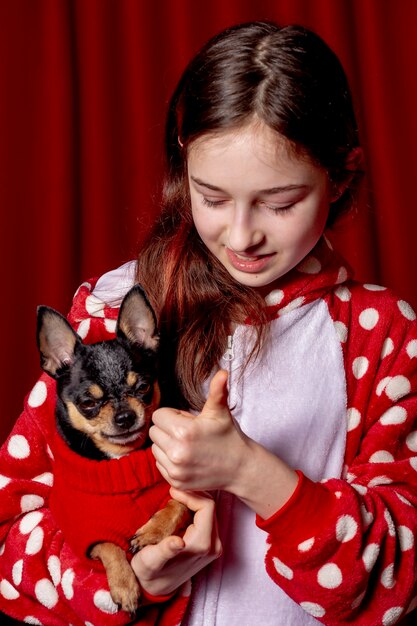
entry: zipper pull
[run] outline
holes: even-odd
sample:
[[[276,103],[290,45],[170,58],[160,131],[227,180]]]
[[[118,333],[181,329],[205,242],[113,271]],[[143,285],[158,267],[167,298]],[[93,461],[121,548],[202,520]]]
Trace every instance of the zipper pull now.
[[[233,344],[233,336],[229,335],[227,339],[227,349],[222,358],[226,361],[232,361],[234,357]]]

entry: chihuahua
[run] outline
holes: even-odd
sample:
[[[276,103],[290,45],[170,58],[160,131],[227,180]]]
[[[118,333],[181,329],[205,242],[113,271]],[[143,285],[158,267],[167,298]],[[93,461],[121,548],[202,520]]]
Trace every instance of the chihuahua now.
[[[125,296],[121,305],[116,326],[116,338],[87,345],[60,313],[46,306],[38,306],[37,323],[37,341],[43,370],[57,381],[56,423],[59,434],[71,449],[82,456],[97,461],[119,458],[149,444],[148,433],[153,412],[158,406],[160,395],[157,380],[159,337],[154,312],[142,288],[136,284]],[[140,602],[140,587],[124,550],[112,542],[99,542],[90,547],[88,557],[101,560],[106,571],[112,600],[123,610],[134,613]],[[139,528],[130,540],[130,552],[134,553],[149,544],[157,543],[167,536],[181,533],[191,521],[191,513],[185,505],[170,499],[165,507],[154,514],[147,523]]]

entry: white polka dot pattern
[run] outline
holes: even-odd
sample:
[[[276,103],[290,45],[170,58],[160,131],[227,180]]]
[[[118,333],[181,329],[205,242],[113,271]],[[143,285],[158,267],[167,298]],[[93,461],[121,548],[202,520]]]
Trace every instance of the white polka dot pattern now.
[[[10,456],[15,459],[25,459],[29,457],[30,453],[30,447],[28,442],[26,438],[22,435],[13,435],[10,439],[7,445],[7,449]]]
[[[342,583],[343,578],[342,573],[339,567],[334,563],[329,563],[319,568],[317,579],[320,586],[329,589],[333,589],[339,587]]]
[[[373,308],[368,308],[361,312],[359,316],[359,324],[366,330],[371,330],[375,328],[378,323],[379,319],[379,314],[377,310]]]
[[[287,579],[290,580],[292,579],[294,575],[293,570],[286,565],[279,559],[275,556],[273,560],[275,567],[276,571],[282,576]]]
[[[115,614],[117,612],[118,608],[116,604],[113,601],[110,594],[107,590],[98,590],[94,595],[93,601],[95,606],[99,609],[105,613],[111,614]]]
[[[337,520],[336,531],[336,536],[338,540],[343,543],[350,541],[354,538],[358,531],[358,524],[352,516],[348,515],[343,515]]]
[[[38,581],[35,586],[35,595],[38,601],[44,606],[49,609],[53,609],[58,602],[58,595],[56,590],[51,581],[45,578]]]
[[[35,408],[41,406],[45,402],[47,395],[47,390],[46,385],[44,381],[38,381],[33,388],[28,398],[28,403],[30,407]]]
[[[323,617],[326,613],[325,609],[320,605],[316,603],[312,602],[301,602],[300,605],[303,609],[303,610],[314,617],[319,618]]]
[[[407,564],[413,561],[417,525],[413,516],[415,501],[412,488],[402,488],[406,480],[417,487],[417,428],[411,424],[417,412],[417,401],[413,400],[417,385],[415,366],[417,355],[417,334],[414,312],[408,304],[398,300],[386,289],[377,285],[360,286],[347,279],[349,271],[335,258],[330,268],[325,256],[314,251],[296,270],[293,285],[274,290],[267,298],[268,315],[279,317],[320,297],[326,302],[335,329],[334,340],[345,362],[347,403],[346,426],[346,452],[341,479],[319,477],[315,489],[318,496],[324,488],[335,496],[317,518],[303,516],[297,508],[297,497],[293,503],[293,518],[284,540],[271,533],[267,557],[268,572],[289,597],[296,597],[304,612],[331,625],[352,605],[361,623],[394,624],[409,605],[412,592],[408,589]],[[118,619],[116,606],[107,590],[105,578],[99,576],[89,589],[81,581],[85,580],[85,570],[77,571],[80,564],[63,549],[57,552],[62,536],[53,534],[49,512],[45,507],[48,491],[53,482],[50,458],[54,455],[43,441],[44,466],[38,462],[39,439],[17,427],[3,449],[7,462],[0,466],[0,499],[14,487],[14,477],[18,467],[25,468],[26,490],[19,492],[18,503],[23,514],[14,525],[15,536],[20,542],[20,554],[9,545],[0,549],[7,558],[13,554],[7,576],[0,578],[0,599],[14,598],[23,603],[28,565],[40,563],[39,574],[31,579],[34,601],[21,612],[21,619],[27,623],[39,623],[35,607],[40,605],[58,616],[62,606],[69,607],[83,601],[85,626]],[[85,286],[80,289],[78,307],[71,320],[82,338],[89,342],[115,334],[116,312],[106,307]],[[36,418],[51,404],[48,394],[53,385],[43,377],[28,396],[28,406]],[[399,468],[397,453],[406,460]],[[339,598],[344,598],[342,611]],[[88,316],[82,316],[83,306]]]

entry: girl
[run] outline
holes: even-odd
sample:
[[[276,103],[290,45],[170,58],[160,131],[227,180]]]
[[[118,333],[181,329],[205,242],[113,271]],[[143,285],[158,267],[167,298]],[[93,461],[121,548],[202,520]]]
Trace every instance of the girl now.
[[[417,530],[417,372],[417,327],[411,307],[380,286],[355,284],[348,268],[324,236],[325,228],[354,203],[362,163],[357,128],[346,78],[338,60],[318,36],[303,28],[256,22],[230,28],[211,40],[187,67],[171,100],[166,133],[167,170],[163,212],[138,260],[80,287],[69,320],[88,341],[109,335],[120,298],[135,281],[141,282],[158,314],[164,355],[161,376],[163,408],[156,411],[150,433],[156,466],[172,486],[172,494],[195,511],[194,523],[181,539],[173,536],[138,553],[131,561],[147,599],[135,623],[224,625],[260,623],[266,625],[405,624],[404,616],[415,607],[415,537]],[[111,603],[103,576],[86,568],[66,543],[48,508],[48,495],[53,477],[53,453],[47,448],[53,427],[53,384],[41,378],[28,397],[25,410],[0,455],[1,562],[0,609],[30,624],[126,624],[130,619]]]

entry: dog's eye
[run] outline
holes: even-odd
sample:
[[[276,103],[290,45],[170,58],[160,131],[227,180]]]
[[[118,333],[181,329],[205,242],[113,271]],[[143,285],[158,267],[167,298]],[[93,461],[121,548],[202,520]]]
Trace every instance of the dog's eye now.
[[[83,411],[87,411],[86,412],[94,410],[98,405],[98,401],[92,398],[86,398],[88,399],[81,400],[78,404],[79,408]]]
[[[148,383],[144,382],[137,386],[137,392],[143,395],[147,394],[150,390],[151,389],[151,385]]]

